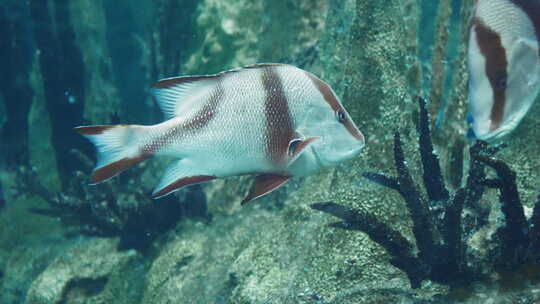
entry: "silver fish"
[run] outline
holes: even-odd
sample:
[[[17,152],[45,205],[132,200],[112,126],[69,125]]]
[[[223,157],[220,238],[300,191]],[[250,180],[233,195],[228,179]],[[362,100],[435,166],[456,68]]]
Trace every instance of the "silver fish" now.
[[[98,161],[91,178],[91,184],[99,183],[154,155],[166,155],[178,158],[166,171],[153,193],[153,197],[161,197],[186,186],[224,177],[248,174],[257,175],[254,185],[242,204],[264,195],[282,185],[292,177],[309,175],[321,168],[333,166],[358,154],[365,144],[364,137],[352,120],[329,85],[312,74],[290,65],[278,64],[260,64],[212,75],[175,77],[161,80],[154,85],[153,92],[158,103],[165,114],[166,120],[160,124],[148,126],[136,125],[101,125],[76,127],[77,131],[86,137],[97,147]]]
[[[469,73],[469,98],[470,108],[469,117],[474,134],[477,138],[485,140],[497,139],[507,134],[515,128],[525,115],[535,100],[540,89],[540,58],[539,53],[540,35],[540,2],[536,0],[478,0],[476,4],[475,13],[470,31],[470,37],[468,53]]]

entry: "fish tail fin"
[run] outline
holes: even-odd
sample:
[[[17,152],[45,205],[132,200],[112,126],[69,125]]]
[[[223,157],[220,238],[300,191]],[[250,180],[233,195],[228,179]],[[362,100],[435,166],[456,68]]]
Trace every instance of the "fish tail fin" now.
[[[135,125],[95,125],[91,126],[82,126],[74,128],[76,131],[87,138],[95,145],[97,152],[97,163],[90,180],[89,184],[96,184],[104,181],[114,176],[151,156],[152,152],[146,152],[142,151],[139,141],[141,132],[145,132],[145,126]]]

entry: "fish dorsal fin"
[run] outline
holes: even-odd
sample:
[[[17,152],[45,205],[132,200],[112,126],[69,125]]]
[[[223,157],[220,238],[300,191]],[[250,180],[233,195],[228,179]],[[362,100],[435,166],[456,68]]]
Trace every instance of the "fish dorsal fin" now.
[[[178,116],[195,103],[205,100],[211,94],[217,83],[217,80],[220,75],[191,76],[176,77],[163,79],[154,84],[152,90],[154,96],[158,104],[165,115],[166,119],[169,119]]]
[[[178,116],[183,113],[185,109],[189,109],[195,103],[205,99],[212,94],[212,91],[218,83],[218,80],[228,74],[236,73],[256,69],[263,69],[269,67],[287,66],[286,64],[272,63],[260,63],[226,71],[216,74],[207,75],[185,76],[166,78],[159,81],[153,85],[152,90],[153,94],[166,117],[168,119]]]
[[[243,205],[253,200],[261,197],[273,191],[281,186],[290,179],[290,176],[277,175],[273,174],[263,174],[257,176],[253,185],[247,197],[243,200],[241,204]]]

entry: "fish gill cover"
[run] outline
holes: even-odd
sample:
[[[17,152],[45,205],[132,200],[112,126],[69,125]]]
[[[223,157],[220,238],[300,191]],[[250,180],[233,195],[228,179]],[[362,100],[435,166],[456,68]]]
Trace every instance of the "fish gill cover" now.
[[[0,182],[6,203],[0,214],[0,303],[454,303],[459,299],[472,304],[487,301],[533,303],[539,298],[535,285],[539,280],[536,252],[538,215],[540,108],[537,102],[497,153],[490,147],[472,149],[465,138],[467,127],[465,121],[468,96],[466,52],[473,1],[447,0],[343,0],[300,0],[296,1],[246,0],[69,1],[63,0],[3,1],[0,5],[0,61],[4,72],[0,76]],[[85,184],[95,159],[92,147],[71,130],[76,125],[102,123],[157,123],[162,115],[148,93],[151,84],[162,77],[210,74],[259,62],[286,62],[318,75],[330,84],[366,138],[366,147],[359,156],[333,169],[290,181],[285,187],[243,208],[238,205],[252,184],[243,176],[210,183],[159,201],[151,201],[149,186],[155,184],[164,164],[150,161],[102,185],[90,187]],[[425,115],[418,111],[415,95],[425,96],[434,125],[430,126],[433,149],[426,144],[418,154],[419,133],[426,142],[426,131],[417,132],[415,124]],[[342,218],[341,230],[326,227],[337,219],[309,207],[316,202],[334,202],[324,207]],[[405,196],[376,182],[389,183],[397,175],[407,184]],[[421,165],[431,168],[440,167],[426,177]],[[385,172],[387,178],[372,174],[362,177],[362,172]],[[478,193],[466,181],[477,181]]]

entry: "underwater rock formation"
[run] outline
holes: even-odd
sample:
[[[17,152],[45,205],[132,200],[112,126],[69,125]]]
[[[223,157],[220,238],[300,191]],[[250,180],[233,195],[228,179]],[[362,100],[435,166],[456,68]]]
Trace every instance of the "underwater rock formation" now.
[[[331,224],[334,227],[365,232],[372,239],[383,246],[392,256],[391,263],[405,272],[410,280],[412,288],[419,288],[423,280],[430,280],[453,286],[461,286],[482,279],[484,270],[478,268],[474,260],[467,256],[467,232],[462,221],[464,208],[475,208],[482,196],[484,185],[499,189],[500,195],[501,210],[505,217],[505,224],[496,231],[497,242],[491,260],[496,269],[502,267],[506,270],[525,264],[534,264],[538,262],[538,233],[540,205],[536,204],[530,222],[526,219],[515,181],[515,174],[506,163],[492,157],[501,147],[489,147],[486,143],[478,141],[470,149],[470,159],[468,179],[465,186],[460,188],[450,195],[444,182],[438,159],[435,153],[431,139],[430,123],[426,102],[423,98],[418,98],[420,109],[418,125],[419,147],[423,172],[423,184],[427,194],[427,198],[420,192],[411,176],[403,151],[400,133],[396,132],[394,136],[394,158],[397,178],[378,173],[363,173],[364,177],[383,186],[397,191],[404,199],[413,222],[413,234],[416,240],[415,245],[399,232],[372,216],[332,202],[312,204],[312,208],[334,215],[343,221]],[[498,179],[487,179],[484,170],[485,165],[497,171]],[[487,221],[480,219],[479,224]]]
[[[140,297],[142,281],[140,277],[132,277],[137,273],[142,274],[145,268],[140,255],[132,251],[119,252],[114,249],[119,246],[116,241],[109,239],[95,239],[82,241],[68,247],[62,255],[50,262],[40,275],[33,281],[26,296],[26,303],[60,304],[65,303],[133,303]],[[116,292],[122,292],[122,299],[118,299]],[[127,276],[123,276],[128,269],[131,273]],[[127,285],[120,282],[129,282]]]

